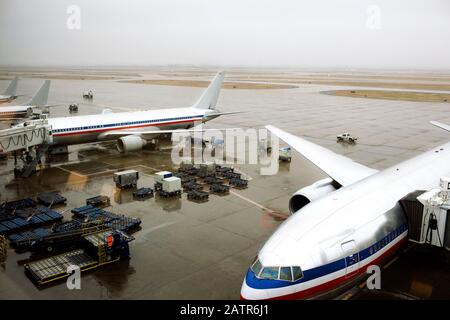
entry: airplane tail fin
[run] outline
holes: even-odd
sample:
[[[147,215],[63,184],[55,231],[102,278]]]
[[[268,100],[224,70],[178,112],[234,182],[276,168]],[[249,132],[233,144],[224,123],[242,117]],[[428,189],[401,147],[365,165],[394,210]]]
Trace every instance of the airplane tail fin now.
[[[218,72],[213,80],[196,103],[192,107],[200,109],[209,109],[214,110],[216,105],[222,84],[224,78],[225,72],[223,71]]]
[[[15,96],[17,87],[18,79],[17,75],[11,82],[7,88],[4,93],[4,95],[11,96]]]
[[[38,107],[44,107],[47,103],[50,85],[50,80],[46,80],[44,83],[29,102],[28,101],[27,105]]]

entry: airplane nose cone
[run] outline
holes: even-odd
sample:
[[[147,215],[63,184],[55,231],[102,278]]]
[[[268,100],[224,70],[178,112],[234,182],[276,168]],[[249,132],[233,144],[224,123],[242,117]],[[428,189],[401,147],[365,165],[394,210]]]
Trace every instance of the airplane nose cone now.
[[[244,280],[241,289],[240,295],[240,299],[243,300],[256,300],[255,294],[251,291],[255,290],[251,288],[246,284],[245,278]]]
[[[241,287],[240,296],[240,300],[252,300],[250,296],[250,291],[249,293],[248,286],[246,284],[245,278]]]
[[[247,277],[252,276],[253,276],[252,271],[248,270],[246,277],[243,281],[242,288],[241,286],[240,299],[243,300],[261,300],[268,299],[267,293],[262,289],[257,289],[250,287],[247,283]]]

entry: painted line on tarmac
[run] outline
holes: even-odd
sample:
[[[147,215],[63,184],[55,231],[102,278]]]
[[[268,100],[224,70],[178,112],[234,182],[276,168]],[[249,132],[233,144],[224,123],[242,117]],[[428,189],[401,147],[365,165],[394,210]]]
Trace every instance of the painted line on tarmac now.
[[[86,178],[86,175],[84,175],[77,173],[74,171],[69,170],[59,166],[57,168],[61,170],[77,176],[81,178]]]
[[[344,296],[341,300],[348,300],[354,295],[352,293],[348,293],[348,294]]]
[[[275,216],[286,219],[289,216],[287,215],[282,213],[276,212],[244,196],[236,192],[230,190],[230,193],[246,201],[263,210]]]
[[[389,262],[385,265],[384,264],[383,269],[386,269],[399,259],[399,257],[397,256],[394,258]]]
[[[140,234],[136,237],[136,243],[139,243],[148,241],[147,235],[155,231],[174,224],[178,222],[179,221],[170,221],[172,222],[167,222],[147,229],[141,230]]]

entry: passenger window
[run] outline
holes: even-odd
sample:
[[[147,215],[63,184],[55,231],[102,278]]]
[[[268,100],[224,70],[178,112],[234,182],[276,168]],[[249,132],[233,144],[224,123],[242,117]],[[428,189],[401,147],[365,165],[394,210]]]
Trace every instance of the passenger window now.
[[[280,280],[283,280],[292,281],[292,277],[291,268],[289,267],[281,267],[280,272]]]
[[[260,275],[261,278],[268,279],[278,279],[279,268],[277,267],[264,267]]]
[[[251,268],[255,275],[258,276],[262,268],[262,266],[259,260],[256,260],[254,264],[253,264]]]
[[[298,267],[292,267],[294,281],[301,279],[303,276],[303,274],[301,268],[297,266]]]

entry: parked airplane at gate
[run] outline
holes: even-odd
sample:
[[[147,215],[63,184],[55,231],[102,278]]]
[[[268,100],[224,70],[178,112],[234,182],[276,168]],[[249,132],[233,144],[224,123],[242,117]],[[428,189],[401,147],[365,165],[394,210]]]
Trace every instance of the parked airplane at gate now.
[[[234,112],[220,112],[215,109],[225,72],[219,72],[198,101],[191,107],[115,113],[107,112],[96,115],[91,115],[68,117],[49,118],[48,123],[52,126],[53,145],[69,145],[95,142],[100,141],[117,140],[117,147],[120,152],[138,151],[151,139],[165,133],[171,133],[178,129],[188,129],[194,126],[194,122],[205,122],[222,115],[236,113]],[[24,126],[19,124],[16,126]]]
[[[17,106],[8,106],[0,107],[0,121],[13,120],[29,117],[35,113],[35,108],[41,109],[45,107],[47,103],[50,85],[50,80],[46,80],[44,83],[35,94],[28,102],[23,105]]]
[[[16,94],[18,79],[17,75],[11,82],[8,86],[4,93],[0,95],[0,103],[7,102],[11,101],[17,98]]]
[[[290,145],[326,173],[329,177],[297,191],[290,200],[290,208],[292,215],[281,225],[263,246],[254,262],[248,270],[241,289],[241,299],[300,299],[318,297],[329,291],[344,287],[365,274],[368,266],[378,264],[394,252],[407,240],[408,230],[407,221],[398,201],[411,192],[418,190],[427,190],[437,186],[440,178],[450,174],[450,143],[437,147],[416,157],[381,171],[374,170],[305,140],[272,126],[266,128]],[[440,123],[440,127],[450,131],[450,127]]]

